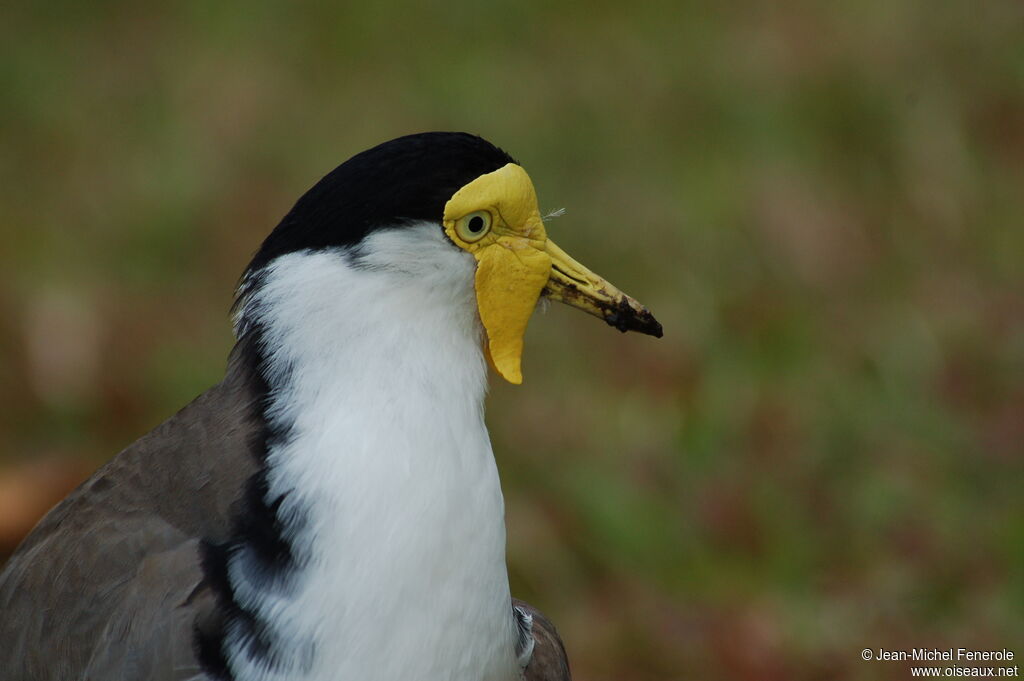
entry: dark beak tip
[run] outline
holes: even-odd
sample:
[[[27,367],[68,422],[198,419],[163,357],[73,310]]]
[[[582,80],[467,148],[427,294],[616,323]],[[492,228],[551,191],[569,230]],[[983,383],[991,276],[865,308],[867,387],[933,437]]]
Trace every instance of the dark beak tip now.
[[[663,327],[646,308],[637,309],[628,304],[627,299],[622,299],[613,313],[606,317],[606,322],[624,333],[628,331],[634,331],[658,338],[663,336]]]
[[[663,326],[655,319],[651,313],[646,311],[635,330],[646,335],[652,336],[656,338],[663,338]]]

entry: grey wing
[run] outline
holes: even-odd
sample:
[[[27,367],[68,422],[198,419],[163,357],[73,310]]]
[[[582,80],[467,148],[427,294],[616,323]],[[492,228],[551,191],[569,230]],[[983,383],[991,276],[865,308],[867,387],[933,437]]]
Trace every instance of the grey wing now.
[[[568,660],[563,643],[554,625],[543,613],[524,601],[513,599],[513,605],[528,621],[529,633],[533,639],[533,647],[532,654],[523,674],[525,681],[572,681]]]
[[[0,573],[0,681],[63,681],[67,679],[147,679],[165,681],[194,678],[200,673],[192,645],[196,627],[216,615],[212,596],[203,588],[200,541],[223,542],[229,537],[233,505],[241,498],[245,484],[257,467],[248,447],[254,428],[252,401],[243,376],[229,371],[229,377],[109,462],[41,520]]]
[[[190,539],[162,552],[147,555],[134,578],[106,617],[106,624],[97,640],[101,642],[89,659],[83,675],[85,679],[112,679],[166,681],[183,681],[193,679],[206,679],[195,653],[194,632],[198,622],[215,616],[213,597],[204,586],[198,560],[198,540]]]
[[[197,622],[214,616],[213,598],[203,588],[197,541],[162,521],[151,517],[117,524],[116,536],[103,524],[70,540],[66,537],[44,539],[13,558],[0,580],[0,639],[11,662],[0,667],[0,678],[13,680],[111,679],[167,681],[202,678],[193,649],[193,634]]]

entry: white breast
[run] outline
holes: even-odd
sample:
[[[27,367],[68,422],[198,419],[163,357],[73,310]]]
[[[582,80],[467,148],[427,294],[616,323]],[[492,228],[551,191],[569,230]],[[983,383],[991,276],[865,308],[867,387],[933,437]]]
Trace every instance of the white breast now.
[[[472,257],[446,241],[438,224],[423,224],[375,233],[354,254],[335,251],[286,255],[275,261],[256,297],[242,311],[242,323],[258,309],[268,350],[273,420],[290,426],[290,436],[269,450],[268,458],[271,495],[288,492],[281,515],[301,509],[304,518],[292,540],[298,554],[305,556],[289,590],[270,598],[253,585],[235,584],[236,592],[267,620],[288,653],[288,663],[274,672],[229,648],[229,657],[238,679],[481,681],[519,678],[505,560],[503,498],[483,416],[486,374],[475,307]]]

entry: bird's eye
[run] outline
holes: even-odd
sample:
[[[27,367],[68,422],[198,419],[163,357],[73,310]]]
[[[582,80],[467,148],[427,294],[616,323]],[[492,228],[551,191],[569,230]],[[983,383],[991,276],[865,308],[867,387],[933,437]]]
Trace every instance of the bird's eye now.
[[[490,230],[492,219],[490,214],[486,211],[476,211],[466,215],[458,220],[456,224],[456,232],[461,239],[467,242],[474,242],[480,239]]]

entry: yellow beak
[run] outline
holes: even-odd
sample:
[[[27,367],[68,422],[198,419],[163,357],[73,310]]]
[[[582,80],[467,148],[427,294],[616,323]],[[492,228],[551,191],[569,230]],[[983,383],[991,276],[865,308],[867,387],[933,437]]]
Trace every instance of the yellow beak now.
[[[636,331],[659,338],[663,335],[661,325],[647,308],[588,269],[570,256],[552,241],[548,239],[545,250],[551,260],[551,272],[542,294],[553,300],[565,303],[601,318],[621,331]]]

